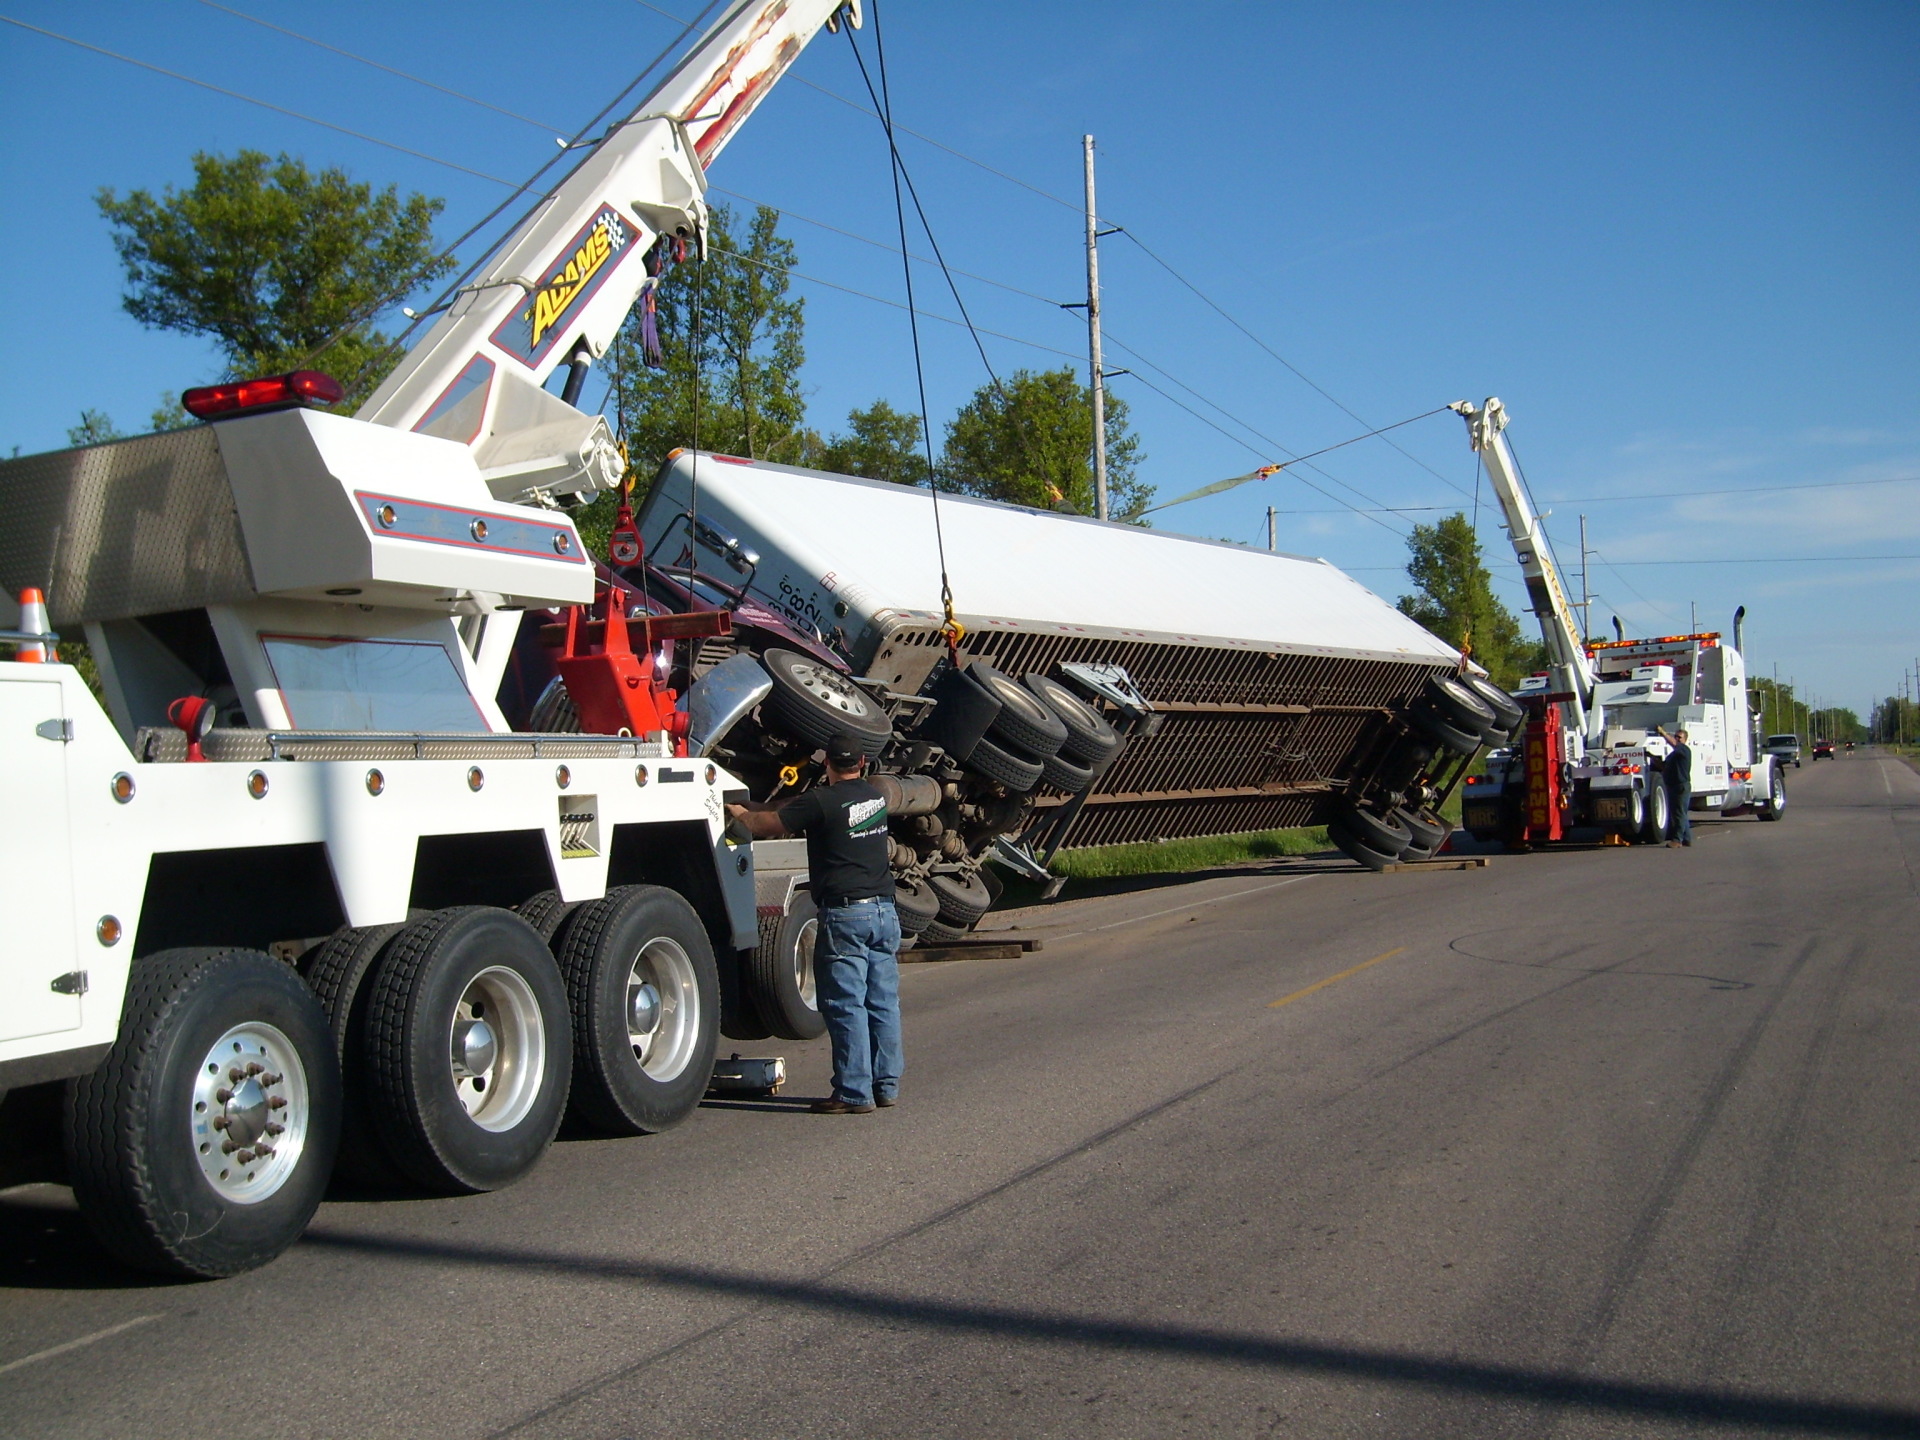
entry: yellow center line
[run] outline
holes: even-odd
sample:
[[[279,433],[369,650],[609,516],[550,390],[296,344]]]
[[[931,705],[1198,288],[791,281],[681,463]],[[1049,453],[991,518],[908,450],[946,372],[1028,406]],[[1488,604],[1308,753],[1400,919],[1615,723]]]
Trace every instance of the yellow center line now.
[[[1289,1005],[1370,967],[1405,952],[1406,947],[1397,947],[1389,951],[1322,979],[1269,1004],[1267,1008],[1280,1008]]]

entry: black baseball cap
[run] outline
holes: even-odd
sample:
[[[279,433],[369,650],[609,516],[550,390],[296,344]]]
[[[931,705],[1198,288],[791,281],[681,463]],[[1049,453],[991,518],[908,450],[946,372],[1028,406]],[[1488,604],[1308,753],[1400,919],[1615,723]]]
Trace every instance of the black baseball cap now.
[[[825,748],[825,756],[829,763],[844,768],[861,763],[867,758],[862,742],[849,732],[842,731],[835,734],[830,738]]]

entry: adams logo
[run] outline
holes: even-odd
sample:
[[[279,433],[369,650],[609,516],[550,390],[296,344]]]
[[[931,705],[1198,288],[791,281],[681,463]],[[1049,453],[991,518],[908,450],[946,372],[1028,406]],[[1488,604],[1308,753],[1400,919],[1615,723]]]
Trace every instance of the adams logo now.
[[[493,343],[530,365],[537,364],[561,338],[563,321],[577,312],[600,287],[624,257],[631,236],[627,222],[611,205],[604,205],[569,244],[562,259],[556,261],[543,282],[528,296],[526,304],[501,323],[492,336]]]

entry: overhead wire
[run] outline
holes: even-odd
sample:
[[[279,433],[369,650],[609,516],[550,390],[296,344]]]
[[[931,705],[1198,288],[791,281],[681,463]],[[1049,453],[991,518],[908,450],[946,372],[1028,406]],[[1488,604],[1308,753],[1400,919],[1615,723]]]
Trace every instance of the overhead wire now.
[[[276,113],[324,128],[442,167],[510,188],[512,182],[498,176],[268,101],[88,42],[1,14],[0,21],[31,32]]]
[[[551,135],[562,127],[553,126],[485,100],[406,72],[343,48],[223,4],[216,0],[198,0],[202,5],[375,69],[532,126]]]

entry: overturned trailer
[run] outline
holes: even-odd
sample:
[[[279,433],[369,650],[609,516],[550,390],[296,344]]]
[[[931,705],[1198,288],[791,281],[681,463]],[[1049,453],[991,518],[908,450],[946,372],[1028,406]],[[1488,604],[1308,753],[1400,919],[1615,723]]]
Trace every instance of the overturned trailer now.
[[[951,582],[961,667],[1062,680],[1126,731],[1126,744],[1075,794],[1055,785],[1037,785],[1006,839],[1023,838],[1014,853],[1331,822],[1342,848],[1370,865],[1440,844],[1432,810],[1474,748],[1501,737],[1519,715],[1509,698],[1462,668],[1457,651],[1327,562],[965,497],[941,496],[937,513],[926,490],[721,455],[679,453],[663,468],[638,517],[650,559],[662,569],[718,575],[839,655],[872,694],[939,700],[950,663],[941,577]],[[753,648],[752,626],[705,646]]]

